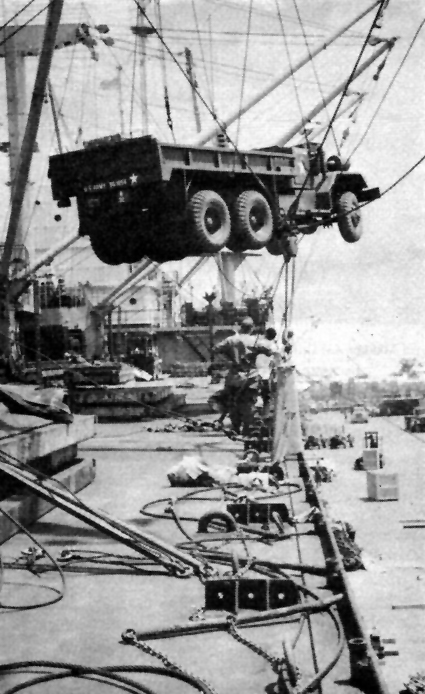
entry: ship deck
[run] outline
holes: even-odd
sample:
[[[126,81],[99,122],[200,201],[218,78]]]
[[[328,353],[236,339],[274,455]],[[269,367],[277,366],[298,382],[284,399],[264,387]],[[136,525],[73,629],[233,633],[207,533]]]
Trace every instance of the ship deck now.
[[[424,644],[423,578],[421,529],[405,529],[399,520],[424,518],[422,473],[423,441],[400,432],[396,422],[377,418],[366,425],[349,425],[356,438],[355,449],[319,452],[334,462],[337,474],[332,484],[321,485],[320,494],[333,517],[351,522],[357,531],[356,541],[363,547],[367,570],[347,574],[368,630],[375,625],[383,637],[395,637],[400,656],[387,656],[380,667],[390,694],[397,694],[405,681],[421,667]],[[136,570],[123,567],[76,563],[66,574],[65,598],[50,607],[26,610],[2,608],[2,663],[21,661],[50,661],[81,664],[87,667],[161,665],[156,658],[121,642],[121,633],[130,628],[140,632],[186,623],[204,604],[204,587],[198,578],[170,578],[161,568],[145,567]],[[188,489],[170,488],[166,475],[170,467],[184,456],[200,452],[210,464],[235,463],[242,446],[215,432],[199,433],[178,431],[164,432],[165,420],[147,423],[98,425],[96,437],[79,447],[83,456],[96,457],[96,481],[78,495],[82,500],[174,544],[186,540],[171,520],[141,516],[142,505],[155,499],[183,495]],[[208,682],[218,694],[272,692],[278,677],[267,660],[233,638],[227,631],[149,640],[149,644],[188,671]],[[278,657],[282,655],[282,638],[295,639],[300,632],[295,649],[296,663],[302,673],[301,688],[334,656],[337,646],[335,625],[328,616],[319,614],[306,621],[300,631],[300,620],[241,630],[242,635]],[[65,548],[78,553],[87,550],[117,554],[134,554],[57,508],[32,527],[31,531],[56,559]],[[392,502],[367,502],[365,472],[352,471],[352,462],[361,454],[363,429],[377,430],[383,435],[387,467],[400,472],[401,500]],[[52,599],[51,587],[60,587],[59,576],[50,570],[39,577],[7,567],[32,542],[20,533],[1,547],[5,568],[2,604],[28,605]],[[260,559],[325,566],[321,544],[310,522],[299,526],[299,547],[295,537],[269,544],[250,541],[231,543],[242,557],[245,552]],[[346,644],[340,660],[323,681],[321,692],[327,694],[359,691],[350,679],[349,653]],[[95,680],[65,679],[60,682],[61,692],[96,692],[103,689]],[[130,678],[148,685],[154,692],[170,691],[170,681],[164,677],[127,673]],[[323,577],[306,574],[306,587],[324,599],[332,595]],[[222,507],[222,503],[201,501],[182,504],[180,510],[198,516],[208,509]],[[2,691],[37,676],[15,672],[3,676]],[[283,498],[299,514],[308,508],[303,492]],[[289,462],[289,480],[299,483],[297,462]],[[46,693],[57,691],[56,682],[40,684],[36,689]],[[172,692],[193,691],[187,685],[173,680]],[[184,521],[184,528],[192,537],[196,530],[196,523]],[[223,613],[207,611],[206,620]],[[297,582],[302,582],[300,573],[295,574]],[[314,654],[310,645],[313,633]]]

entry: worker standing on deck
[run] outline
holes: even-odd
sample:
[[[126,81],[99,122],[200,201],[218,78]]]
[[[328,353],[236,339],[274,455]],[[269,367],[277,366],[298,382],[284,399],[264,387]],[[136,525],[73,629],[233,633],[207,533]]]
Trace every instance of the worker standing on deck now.
[[[265,329],[264,336],[258,341],[258,350],[259,354],[256,360],[256,364],[261,381],[260,392],[263,403],[263,417],[267,417],[269,413],[271,394],[271,383],[275,359],[275,355],[279,353],[279,345],[277,339],[277,332],[272,326]]]
[[[258,392],[258,374],[255,368],[255,360],[259,352],[272,354],[269,349],[258,336],[253,335],[254,321],[248,317],[242,320],[239,332],[230,336],[214,347],[214,353],[221,353],[230,360],[231,364],[225,379],[224,386],[220,399],[224,411],[220,420],[224,420],[225,413],[229,412],[233,428],[239,434],[242,426],[249,426],[252,416]]]

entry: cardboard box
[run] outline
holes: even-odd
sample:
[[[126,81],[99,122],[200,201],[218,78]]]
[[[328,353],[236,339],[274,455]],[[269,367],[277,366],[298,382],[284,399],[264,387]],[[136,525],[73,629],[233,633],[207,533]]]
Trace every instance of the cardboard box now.
[[[376,500],[399,500],[399,491],[398,474],[385,472],[381,470],[375,471],[367,471],[367,494],[369,499]]]

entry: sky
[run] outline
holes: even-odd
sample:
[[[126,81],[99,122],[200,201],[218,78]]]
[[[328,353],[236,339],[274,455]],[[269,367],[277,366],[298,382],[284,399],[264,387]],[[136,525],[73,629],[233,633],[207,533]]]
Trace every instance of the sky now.
[[[50,74],[59,109],[62,144],[65,149],[77,149],[84,140],[118,132],[124,124],[124,135],[140,135],[144,129],[161,140],[171,140],[163,102],[163,86],[167,84],[176,141],[192,142],[196,135],[190,88],[171,56],[184,65],[184,47],[191,47],[200,94],[221,119],[242,102],[251,97],[304,54],[307,42],[310,49],[372,3],[365,0],[198,0],[151,0],[147,13],[154,25],[161,26],[169,53],[154,36],[146,41],[148,123],[143,123],[143,97],[139,54],[134,68],[134,37],[129,28],[136,20],[135,1],[65,0],[62,21],[109,25],[114,47],[98,46],[99,61],[83,46],[56,51]],[[293,307],[296,358],[301,370],[310,373],[320,372],[342,377],[361,372],[377,374],[395,370],[401,357],[414,357],[425,363],[423,336],[425,296],[424,265],[424,204],[425,163],[393,189],[363,210],[365,234],[357,244],[345,244],[335,227],[324,229],[302,240],[296,264],[296,288]],[[424,97],[425,28],[419,34],[388,95],[384,96],[425,16],[425,4],[419,0],[390,0],[381,30],[373,30],[378,38],[399,37],[377,81],[372,78],[380,61],[355,83],[355,89],[367,92],[354,124],[344,118],[335,126],[337,143],[348,125],[351,130],[342,151],[351,161],[351,169],[362,173],[369,185],[385,191],[425,154]],[[273,144],[318,101],[351,72],[370,25],[372,12],[337,42],[245,116],[228,131],[241,149]],[[46,176],[48,156],[58,150],[48,106],[43,111],[38,139],[39,151],[34,157],[29,189],[33,204],[27,240],[34,250],[51,247],[78,225],[75,210],[62,211],[60,223],[53,221],[57,213]],[[60,258],[57,265],[69,281],[107,282],[114,273],[118,281],[129,271],[125,266],[116,270],[100,265],[83,245]],[[251,258],[240,274],[241,285],[248,294],[257,293],[262,285],[278,277],[280,261],[265,253],[259,258]],[[202,295],[219,285],[212,260],[184,291],[202,306]],[[0,71],[0,141],[8,141],[4,71]],[[27,3],[18,0],[3,0],[1,7],[5,22]],[[0,154],[0,185],[6,200],[9,194],[7,156]],[[27,89],[29,101],[37,59],[27,59]],[[37,0],[18,18],[21,23],[28,21],[45,3]],[[192,261],[165,265],[164,270],[184,273]],[[276,290],[276,321],[281,320],[283,286]],[[384,97],[382,105],[366,136],[356,149],[374,112]],[[206,128],[211,118],[205,106],[200,106],[202,124]],[[336,152],[332,137],[325,143],[328,154]],[[7,207],[0,214],[0,225],[6,230]],[[121,91],[117,87],[118,67],[121,75]],[[327,117],[322,114],[314,122],[324,123]],[[44,22],[44,13],[34,21]],[[377,49],[368,47],[365,56]],[[327,110],[331,115],[336,101]]]

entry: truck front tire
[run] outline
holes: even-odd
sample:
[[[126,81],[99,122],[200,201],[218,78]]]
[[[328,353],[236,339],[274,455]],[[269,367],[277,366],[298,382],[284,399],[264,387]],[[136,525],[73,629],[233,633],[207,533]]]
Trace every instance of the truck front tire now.
[[[357,242],[361,237],[363,233],[363,228],[361,210],[356,196],[352,191],[347,191],[341,195],[337,203],[337,224],[342,237],[346,242],[351,243]]]

